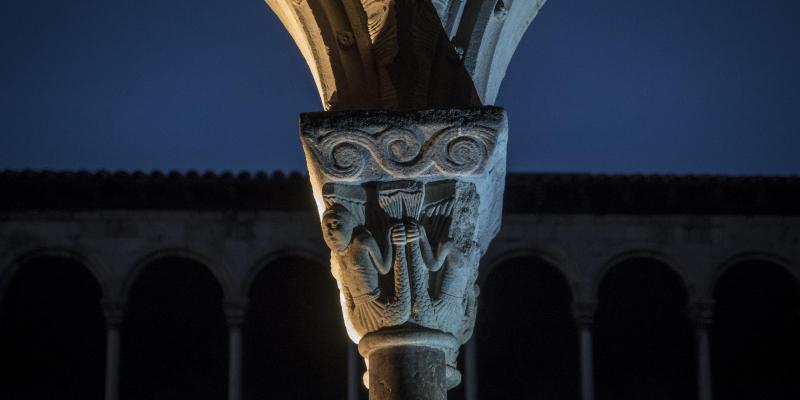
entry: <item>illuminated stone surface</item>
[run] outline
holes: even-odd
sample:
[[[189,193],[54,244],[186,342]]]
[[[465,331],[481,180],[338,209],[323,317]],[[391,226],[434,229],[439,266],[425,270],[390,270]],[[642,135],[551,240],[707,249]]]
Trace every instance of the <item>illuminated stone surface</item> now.
[[[479,260],[499,230],[506,166],[507,121],[502,109],[483,106],[493,103],[515,47],[545,1],[541,0],[266,0],[295,40],[311,69],[326,113],[304,114],[301,118],[301,136],[326,244],[331,249],[331,270],[339,285],[342,311],[349,336],[372,366],[364,383],[389,385],[370,389],[371,399],[445,399],[447,390],[461,382],[456,362],[459,347],[472,336],[478,295],[477,281]],[[420,364],[442,363],[421,371]]]
[[[416,347],[413,339],[400,343],[392,343],[391,339],[398,337],[395,335],[373,341],[384,346],[369,349],[368,359],[372,370],[369,379],[369,395],[371,400],[395,400],[416,399],[447,400],[445,361],[445,353],[429,345],[433,338],[423,336],[417,338],[421,345]],[[365,344],[370,340],[364,340],[361,345]]]
[[[380,109],[418,109],[434,107],[458,107],[493,104],[511,58],[522,36],[545,0],[440,0],[428,1],[406,0],[266,0],[293,38],[307,62],[315,80],[325,110]]]
[[[400,112],[333,112],[304,114],[301,118],[302,139],[307,157],[311,181],[321,218],[324,238],[331,251],[331,269],[340,289],[342,312],[350,338],[360,345],[361,355],[371,361],[371,348],[401,347],[420,348],[441,352],[446,366],[446,387],[455,387],[461,380],[456,366],[458,348],[470,338],[474,326],[478,289],[476,285],[480,257],[499,230],[504,186],[507,124],[504,111],[494,107]],[[414,365],[395,350],[386,351]],[[379,368],[381,373],[398,369]],[[370,376],[365,383],[376,380]]]

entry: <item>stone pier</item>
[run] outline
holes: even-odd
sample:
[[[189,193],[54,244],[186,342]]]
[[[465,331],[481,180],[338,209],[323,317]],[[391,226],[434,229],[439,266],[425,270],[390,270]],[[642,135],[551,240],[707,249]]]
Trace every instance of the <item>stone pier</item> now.
[[[325,241],[331,251],[331,269],[340,289],[340,302],[347,331],[369,368],[363,379],[372,400],[445,400],[447,390],[458,385],[462,377],[455,364],[459,349],[472,336],[479,289],[476,284],[479,261],[500,228],[506,162],[507,122],[505,111],[492,105],[514,50],[544,0],[266,0],[298,45],[312,72],[325,112],[301,115],[301,137]]]

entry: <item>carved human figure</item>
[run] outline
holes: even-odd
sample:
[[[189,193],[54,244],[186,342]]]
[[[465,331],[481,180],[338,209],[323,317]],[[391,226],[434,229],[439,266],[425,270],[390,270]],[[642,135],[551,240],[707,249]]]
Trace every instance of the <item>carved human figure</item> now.
[[[424,230],[417,220],[412,218],[407,218],[405,224],[407,232],[407,242],[406,249],[408,253],[409,272],[410,276],[412,309],[412,317],[415,322],[421,325],[431,327],[436,327],[436,323],[434,313],[433,306],[430,295],[430,284],[429,280],[431,272],[435,272],[440,266],[435,266],[436,260],[426,259],[423,249],[426,245],[429,253],[431,248],[426,238],[423,242],[422,237]]]
[[[425,266],[427,271],[434,272],[441,272],[440,284],[436,293],[431,292],[433,297],[431,305],[433,319],[440,330],[454,334],[458,339],[465,335],[464,329],[471,327],[474,316],[474,307],[477,294],[467,290],[469,285],[475,279],[474,268],[470,269],[469,261],[474,257],[465,256],[462,251],[458,249],[453,241],[449,239],[439,243],[435,254],[424,227],[415,221],[410,221],[407,225],[407,239],[409,244],[418,243],[421,260]],[[477,245],[471,247],[477,250]]]
[[[387,231],[385,251],[383,254],[373,235],[362,226],[357,226],[356,217],[345,207],[335,203],[323,213],[322,223],[324,238],[332,253],[333,274],[339,284],[343,296],[345,317],[360,336],[387,326],[396,326],[408,321],[410,313],[410,296],[404,247],[407,241],[405,227],[401,224],[395,224]],[[394,294],[391,299],[381,292],[379,276],[394,270]]]

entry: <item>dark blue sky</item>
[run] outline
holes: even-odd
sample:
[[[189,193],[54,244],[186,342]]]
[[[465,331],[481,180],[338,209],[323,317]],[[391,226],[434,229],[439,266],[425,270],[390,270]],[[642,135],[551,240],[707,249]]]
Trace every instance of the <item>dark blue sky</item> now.
[[[267,6],[261,0],[83,0],[79,1],[5,0],[0,1],[0,168],[101,169],[304,170],[305,166],[297,134],[297,113],[320,110],[319,98],[307,67],[289,37]],[[509,169],[515,171],[634,173],[800,174],[800,3],[796,0],[550,0],[527,32],[511,64],[497,103],[507,108],[511,119]]]

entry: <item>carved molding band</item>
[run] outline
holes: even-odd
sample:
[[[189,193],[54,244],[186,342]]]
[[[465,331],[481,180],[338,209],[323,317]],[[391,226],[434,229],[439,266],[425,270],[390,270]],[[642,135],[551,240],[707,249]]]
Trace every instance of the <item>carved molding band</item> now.
[[[505,143],[505,118],[502,110],[495,108],[466,109],[463,114],[457,114],[430,111],[426,113],[448,117],[432,123],[418,122],[409,125],[410,117],[423,114],[418,112],[404,114],[392,113],[372,113],[359,129],[351,126],[352,113],[304,114],[302,138],[310,164],[319,171],[320,178],[325,181],[365,181],[390,177],[396,179],[407,179],[479,176],[485,172],[499,142],[502,147]],[[474,121],[476,115],[481,116],[480,121]]]
[[[408,130],[393,128],[374,134],[363,131],[340,131],[327,134],[315,143],[310,140],[309,147],[322,166],[325,174],[338,179],[355,179],[362,175],[368,168],[397,177],[412,178],[439,173],[446,176],[482,174],[489,155],[493,153],[495,144],[495,132],[488,127],[476,126],[447,128],[426,139],[419,134]]]

